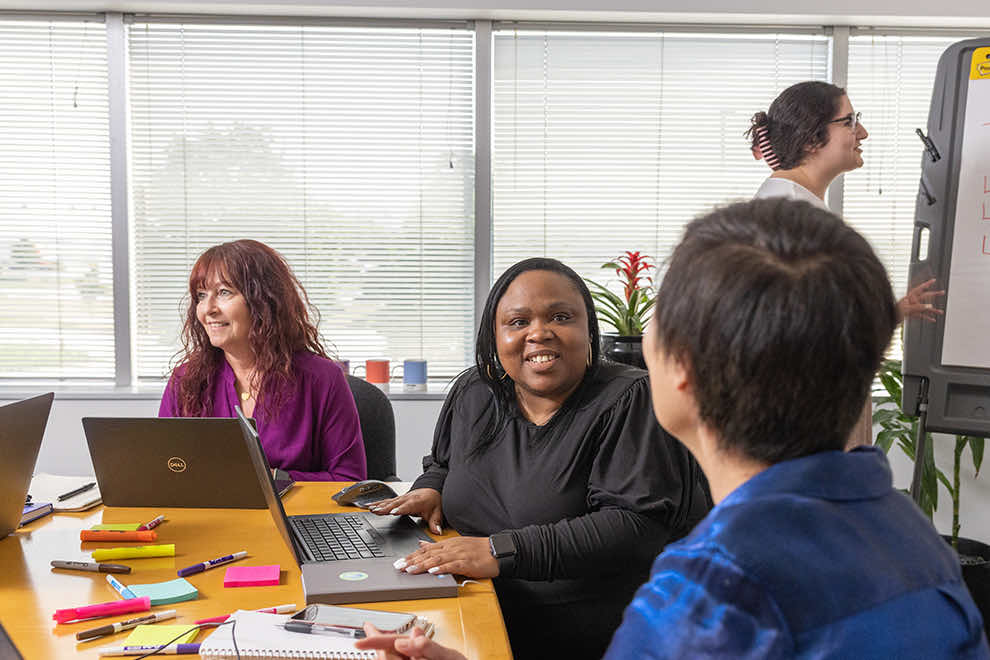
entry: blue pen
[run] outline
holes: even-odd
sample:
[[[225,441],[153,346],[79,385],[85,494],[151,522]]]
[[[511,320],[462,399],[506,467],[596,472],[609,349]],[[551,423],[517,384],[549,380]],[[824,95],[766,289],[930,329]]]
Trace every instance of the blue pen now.
[[[136,595],[128,588],[111,575],[108,573],[106,577],[109,584],[125,599],[135,599]]]
[[[240,551],[229,555],[225,556],[203,562],[178,570],[176,574],[180,577],[186,577],[216,566],[240,559],[247,556],[247,551]]]

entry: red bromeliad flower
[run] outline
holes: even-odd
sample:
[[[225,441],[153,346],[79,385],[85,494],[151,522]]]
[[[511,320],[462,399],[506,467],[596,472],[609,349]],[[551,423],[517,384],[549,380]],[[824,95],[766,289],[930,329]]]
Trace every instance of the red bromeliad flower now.
[[[638,251],[624,251],[626,252],[613,262],[616,266],[615,270],[616,274],[623,282],[625,298],[629,302],[635,290],[653,286],[653,278],[642,274],[652,269],[656,266],[648,260],[653,258],[642,254]],[[647,282],[646,286],[641,286],[640,282]]]

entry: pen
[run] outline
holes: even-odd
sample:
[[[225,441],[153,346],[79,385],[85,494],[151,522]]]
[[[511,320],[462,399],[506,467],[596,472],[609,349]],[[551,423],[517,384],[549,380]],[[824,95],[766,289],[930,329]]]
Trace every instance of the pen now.
[[[133,599],[137,597],[131,590],[109,574],[105,576],[107,581],[124,599]]]
[[[56,560],[52,560],[51,563],[52,568],[82,570],[93,572],[127,574],[131,572],[131,567],[120,564]]]
[[[76,633],[76,640],[81,641],[88,640],[130,629],[143,624],[152,624],[167,619],[175,618],[177,615],[177,610],[167,610],[114,623],[82,631]]]
[[[90,482],[80,487],[58,496],[56,500],[60,502],[87,491],[91,489],[96,486],[96,482]]]
[[[97,650],[101,656],[116,656],[143,655],[152,653],[165,654],[199,654],[200,643],[188,643],[186,644],[175,644],[163,647],[151,645],[133,646],[118,646],[104,647]]]
[[[186,577],[216,566],[234,561],[247,556],[247,551],[241,551],[204,562],[203,562],[178,570],[176,574],[180,577]]]
[[[151,530],[161,524],[165,519],[164,515],[159,515],[150,521],[139,526],[137,529],[139,531]]]
[[[259,609],[254,611],[267,613],[282,614],[293,612],[295,612],[297,608],[295,604],[286,604],[273,607]],[[229,614],[197,620],[194,623],[198,625],[209,624],[217,624],[224,623],[231,616]]]
[[[357,639],[366,637],[364,631],[356,628],[347,628],[307,621],[290,620],[283,623],[285,630],[293,632],[306,633],[327,632],[338,635]]]

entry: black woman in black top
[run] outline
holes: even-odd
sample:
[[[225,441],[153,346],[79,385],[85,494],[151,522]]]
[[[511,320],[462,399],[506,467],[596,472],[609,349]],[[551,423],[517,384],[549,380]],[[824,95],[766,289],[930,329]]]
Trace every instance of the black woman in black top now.
[[[437,533],[445,521],[463,536],[429,545],[397,563],[401,570],[493,577],[515,657],[601,657],[636,587],[646,579],[652,561],[666,543],[684,536],[707,512],[711,503],[700,470],[688,451],[655,423],[646,371],[599,360],[597,318],[585,284],[571,269],[552,259],[528,259],[505,271],[489,294],[478,335],[477,365],[458,378],[440,414],[431,455],[424,459],[424,471],[407,495],[379,503],[375,513],[421,515]]]

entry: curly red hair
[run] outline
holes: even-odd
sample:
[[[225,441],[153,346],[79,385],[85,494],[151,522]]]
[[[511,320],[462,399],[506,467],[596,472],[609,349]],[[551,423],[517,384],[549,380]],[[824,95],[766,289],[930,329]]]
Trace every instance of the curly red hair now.
[[[197,291],[206,288],[206,283],[215,277],[238,291],[244,296],[252,322],[248,338],[255,357],[255,380],[252,385],[258,393],[258,403],[274,418],[288,385],[293,381],[292,364],[294,352],[306,350],[326,358],[330,357],[321,342],[317,328],[319,313],[311,304],[304,289],[281,254],[263,243],[248,238],[212,246],[198,258],[189,276],[190,300],[182,332],[183,349],[177,354],[185,369],[177,388],[179,415],[192,417],[209,416],[213,413],[213,403],[210,396],[219,367],[225,358],[222,350],[213,346],[204,328],[197,319]]]

